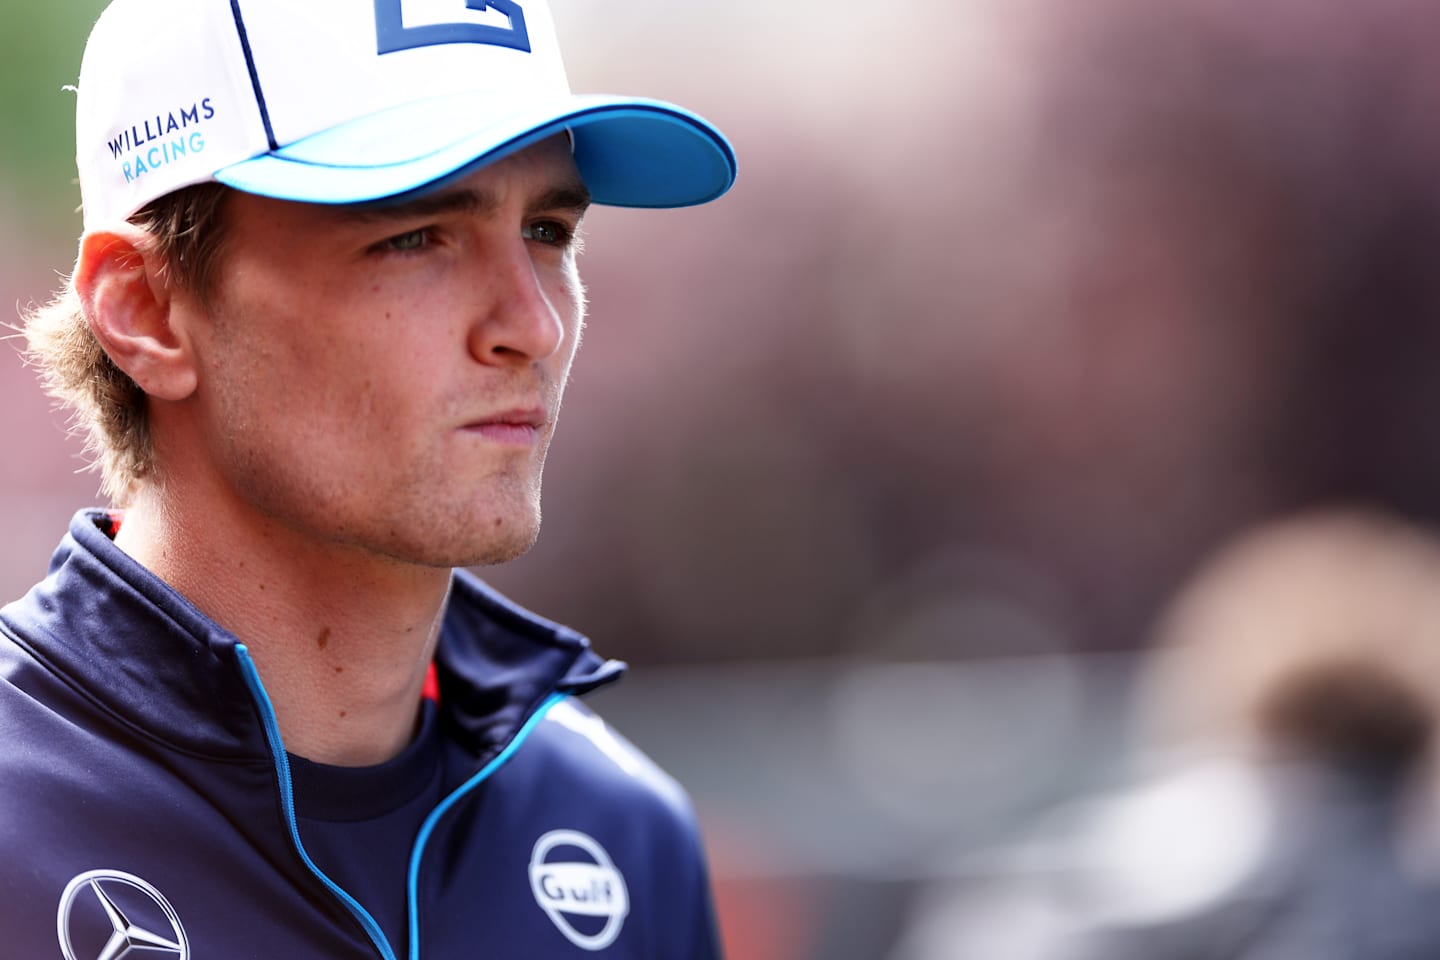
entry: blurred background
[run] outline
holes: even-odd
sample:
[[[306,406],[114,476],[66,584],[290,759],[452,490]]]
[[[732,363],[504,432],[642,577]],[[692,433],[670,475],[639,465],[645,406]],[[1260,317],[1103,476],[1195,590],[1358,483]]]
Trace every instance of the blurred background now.
[[[1428,525],[1440,518],[1440,269],[1439,13],[1415,0],[1244,3],[1239,0],[968,0],[910,3],[553,0],[574,88],[673,99],[711,118],[734,140],[742,170],[733,194],[710,206],[659,214],[599,208],[587,220],[591,322],[547,475],[545,533],[531,555],[483,575],[521,602],[580,629],[635,671],[593,704],[690,787],[710,838],[726,937],[735,960],[922,960],[1180,956],[1196,931],[1217,957],[1435,956],[1439,941],[1409,907],[1434,872],[1429,722],[1440,692],[1440,569]],[[70,84],[101,0],[0,5],[0,300],[11,323],[71,266],[78,229]],[[38,580],[71,512],[97,499],[95,478],[14,350],[0,350],[4,597]],[[1362,897],[1295,890],[1294,878],[1332,875],[1295,852],[1317,850],[1295,823],[1328,824],[1335,808],[1363,839],[1332,857],[1336,890],[1387,890],[1353,928],[1403,930],[1417,950],[1326,952],[1272,917],[1333,916]]]

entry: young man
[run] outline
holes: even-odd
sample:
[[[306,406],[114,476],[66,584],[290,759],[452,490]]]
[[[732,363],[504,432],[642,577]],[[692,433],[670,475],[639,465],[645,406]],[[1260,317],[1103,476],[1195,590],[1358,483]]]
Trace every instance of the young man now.
[[[456,567],[502,562],[526,550],[538,533],[541,470],[584,319],[576,234],[589,202],[661,207],[707,202],[730,188],[735,162],[726,140],[704,120],[668,103],[570,94],[543,0],[115,0],[90,35],[78,89],[78,155],[86,225],[73,278],[54,303],[26,318],[30,358],[84,426],[116,509],[77,514],[44,582],[0,614],[0,955],[71,960],[282,958],[710,958],[718,955],[703,856],[687,799],[665,775],[573,698],[620,674],[577,634],[519,609]]]

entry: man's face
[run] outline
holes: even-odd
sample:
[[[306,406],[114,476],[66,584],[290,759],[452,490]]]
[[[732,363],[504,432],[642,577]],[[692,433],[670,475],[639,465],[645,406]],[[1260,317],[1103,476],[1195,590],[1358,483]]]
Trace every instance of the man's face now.
[[[588,198],[563,138],[551,138],[412,202],[371,208],[326,207],[235,195],[225,211],[227,232],[217,290],[207,308],[192,306],[200,381],[186,414],[190,450],[178,458],[228,509],[311,543],[345,545],[404,562],[444,567],[504,561],[528,549],[538,532],[542,467],[583,323],[583,294],[576,267],[575,235]]]

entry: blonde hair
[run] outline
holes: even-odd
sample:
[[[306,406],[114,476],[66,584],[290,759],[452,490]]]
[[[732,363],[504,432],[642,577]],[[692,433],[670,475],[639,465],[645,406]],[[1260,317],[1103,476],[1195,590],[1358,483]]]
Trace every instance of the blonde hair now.
[[[1364,507],[1341,506],[1311,510],[1254,527],[1219,549],[1177,595],[1156,630],[1164,655],[1151,663],[1142,700],[1142,725],[1170,743],[1207,738],[1242,744],[1263,740],[1276,719],[1274,699],[1293,682],[1335,671],[1356,676],[1363,670],[1409,686],[1434,710],[1440,707],[1440,591],[1440,536],[1412,520]]]
[[[109,358],[92,332],[72,275],[49,303],[29,309],[23,315],[26,363],[34,366],[47,393],[69,412],[72,433],[82,436],[90,467],[101,474],[101,492],[119,506],[127,504],[138,484],[155,471],[146,394]],[[229,189],[213,182],[188,187],[157,199],[130,219],[148,234],[148,250],[163,266],[163,281],[185,289],[205,303],[212,294],[224,232],[221,214]]]

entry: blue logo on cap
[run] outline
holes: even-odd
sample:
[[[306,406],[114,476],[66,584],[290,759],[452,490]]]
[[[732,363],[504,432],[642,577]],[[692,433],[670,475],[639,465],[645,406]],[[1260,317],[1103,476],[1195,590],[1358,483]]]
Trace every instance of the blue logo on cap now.
[[[531,49],[522,8],[513,0],[465,0],[465,5],[469,10],[482,11],[492,9],[508,17],[509,27],[502,27],[462,22],[420,25],[407,28],[403,22],[403,0],[375,0],[378,53],[385,54],[407,49],[454,43],[476,43],[507,47],[529,53]]]

